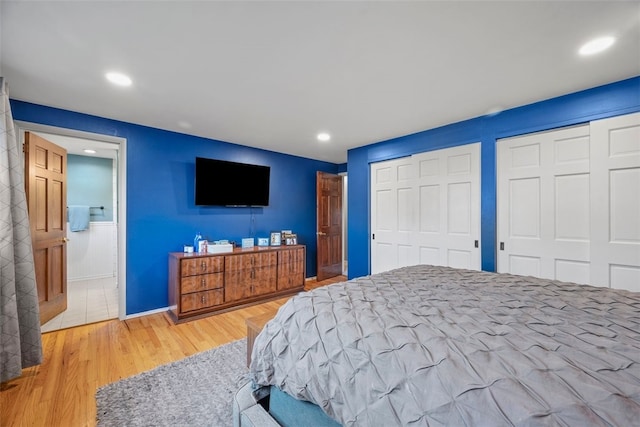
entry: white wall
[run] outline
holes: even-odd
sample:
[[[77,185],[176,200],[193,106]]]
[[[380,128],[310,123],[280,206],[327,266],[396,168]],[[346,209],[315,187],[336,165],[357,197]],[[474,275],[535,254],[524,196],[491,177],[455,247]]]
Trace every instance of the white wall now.
[[[117,225],[113,222],[91,222],[89,230],[74,232],[67,231],[67,236],[69,240],[67,244],[67,281],[74,281],[117,276]]]

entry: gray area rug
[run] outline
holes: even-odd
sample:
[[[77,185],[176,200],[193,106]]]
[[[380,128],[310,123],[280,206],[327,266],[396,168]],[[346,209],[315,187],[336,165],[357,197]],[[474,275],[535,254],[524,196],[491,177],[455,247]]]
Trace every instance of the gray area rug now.
[[[213,426],[217,427],[232,426],[232,397],[241,385],[247,372],[246,361],[246,339],[242,339],[186,358],[110,384],[99,388],[96,393],[98,426]]]

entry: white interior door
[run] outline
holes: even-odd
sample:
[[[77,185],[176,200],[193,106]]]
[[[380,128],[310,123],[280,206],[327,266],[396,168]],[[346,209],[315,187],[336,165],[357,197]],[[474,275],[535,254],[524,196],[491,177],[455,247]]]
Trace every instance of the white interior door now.
[[[590,148],[589,125],[575,127],[533,134],[499,141],[497,145],[498,163],[497,192],[498,208],[498,272],[502,272],[582,283],[590,283],[589,248],[590,222]]]
[[[479,143],[413,155],[418,176],[416,184],[418,227],[414,234],[419,264],[441,265],[459,268],[480,269],[481,263],[479,244],[480,220],[480,178]]]
[[[415,169],[411,157],[407,157],[384,162],[371,164],[371,225],[372,229],[371,260],[371,267],[372,273],[378,273],[402,266],[411,265],[417,263],[412,248],[412,232],[415,228],[414,221],[414,196]]]
[[[640,113],[591,122],[592,140],[599,142],[592,144],[591,152],[592,172],[592,198],[591,257],[593,284],[640,292]]]
[[[423,153],[409,157],[371,164],[371,272],[376,273],[407,265],[422,264],[442,265],[461,268],[480,269],[481,263],[479,244],[480,222],[480,176],[479,143]]]

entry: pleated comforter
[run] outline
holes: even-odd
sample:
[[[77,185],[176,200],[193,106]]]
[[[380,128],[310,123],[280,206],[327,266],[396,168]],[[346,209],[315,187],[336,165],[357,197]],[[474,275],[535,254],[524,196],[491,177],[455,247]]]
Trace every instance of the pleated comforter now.
[[[255,340],[250,376],[257,385],[275,385],[294,397],[316,403],[330,416],[346,426],[475,426],[530,425],[623,426],[640,425],[640,294],[527,277],[420,265],[369,276],[299,294],[288,301]]]

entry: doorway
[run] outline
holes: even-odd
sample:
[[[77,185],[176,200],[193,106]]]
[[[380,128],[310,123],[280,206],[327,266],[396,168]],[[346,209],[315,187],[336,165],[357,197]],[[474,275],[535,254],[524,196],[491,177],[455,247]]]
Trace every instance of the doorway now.
[[[346,173],[332,174],[318,171],[316,179],[317,216],[317,280],[321,281],[335,276],[348,274],[347,260],[346,256],[347,250],[346,216],[347,196],[347,178]]]
[[[316,278],[320,281],[340,275],[342,271],[342,194],[343,184],[341,176],[319,171],[316,173],[317,221],[317,271]]]
[[[78,191],[75,197],[67,193],[67,206],[85,204],[89,207],[90,219],[86,230],[73,233],[67,226],[67,283],[68,303],[67,310],[42,325],[42,333],[115,318],[123,319],[126,314],[125,298],[126,292],[125,273],[126,205],[126,139],[34,124],[15,122],[22,142],[26,131],[36,134],[67,150],[68,156],[68,172],[76,171],[78,182],[89,181],[102,182],[102,199],[97,202]]]

